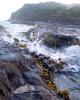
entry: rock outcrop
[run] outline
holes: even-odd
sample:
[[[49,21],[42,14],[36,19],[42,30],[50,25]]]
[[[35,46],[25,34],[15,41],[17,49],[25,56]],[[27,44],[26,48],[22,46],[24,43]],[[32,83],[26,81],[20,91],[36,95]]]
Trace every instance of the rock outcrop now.
[[[49,60],[49,58],[48,58],[43,55],[36,55],[36,53],[31,53],[26,49],[26,54],[29,54],[27,55],[31,57],[29,58],[23,57],[25,56],[21,54],[25,51],[25,49],[21,49],[23,50],[18,50],[18,52],[20,55],[18,57],[11,60],[12,59],[1,59],[0,62],[0,100],[67,100],[63,98],[65,97],[64,96],[62,97],[59,95],[58,94],[59,90],[58,92],[57,87],[53,79],[52,80],[51,71],[53,69],[53,73],[55,69],[51,67],[48,65],[51,63],[45,63],[44,60]],[[13,51],[16,52],[16,46]]]
[[[44,39],[43,41],[45,45],[50,46],[48,47],[58,48],[64,46],[76,45],[80,45],[80,43],[79,39],[78,39],[74,36],[69,36],[63,35],[59,34],[61,35],[57,34],[58,35],[51,34],[47,34]]]
[[[6,32],[4,27],[0,25],[0,32]]]

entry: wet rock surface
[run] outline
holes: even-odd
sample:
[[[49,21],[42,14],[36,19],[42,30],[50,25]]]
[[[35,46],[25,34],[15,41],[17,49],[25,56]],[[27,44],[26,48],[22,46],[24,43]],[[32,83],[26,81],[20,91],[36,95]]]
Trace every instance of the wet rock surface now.
[[[25,57],[21,54],[24,54],[25,50],[25,49],[21,50],[17,49],[19,50],[17,52],[16,46],[13,50],[12,48],[14,47],[10,46],[12,45],[6,44],[4,46],[4,49],[1,45],[1,50],[2,48],[5,53],[5,49],[12,53],[14,55],[16,53],[18,53],[18,55],[14,56],[14,59],[12,55],[9,60],[8,57],[9,59],[9,55],[6,56],[7,59],[5,59],[5,55],[4,57],[3,55],[4,59],[1,57],[0,58],[0,100],[62,100],[62,98],[58,96],[56,92],[51,90],[47,87],[44,79],[45,77],[43,78],[44,75],[42,71],[39,68],[37,63],[36,65],[35,59],[31,53],[30,53],[26,54],[32,56],[29,58]],[[26,90],[23,90],[25,85],[27,86],[27,88],[25,87]],[[26,48],[26,53],[27,53],[27,49]],[[12,60],[11,58],[12,56]]]
[[[44,44],[50,47],[58,48],[64,46],[77,45],[79,45],[80,43],[79,39],[75,38],[77,37],[71,36],[60,35],[58,34],[59,35],[47,34],[44,39]]]
[[[0,32],[5,31],[5,28],[4,27],[0,25]]]
[[[76,26],[68,25],[63,25],[55,23],[53,24],[41,22],[37,23],[39,22],[36,22],[35,26],[32,28],[27,32],[23,32],[22,34],[26,35],[26,38],[31,41],[37,40],[35,39],[38,38],[37,41],[37,43],[40,39],[42,44],[52,48],[58,48],[66,46],[79,45],[80,45],[79,34],[80,34],[79,31],[79,26],[74,25]]]
[[[70,34],[70,36],[59,34],[56,33],[59,31],[54,31],[60,28],[56,26],[53,28],[53,29],[45,24],[42,26],[41,27],[42,24],[38,25],[36,25],[30,30],[26,32],[23,27],[22,31],[22,33],[20,30],[22,27],[18,26],[19,29],[19,32],[15,32],[16,27],[6,35],[5,39],[2,40],[1,38],[0,43],[0,77],[0,99],[3,100],[71,100],[78,100],[80,99],[79,94],[80,93],[79,90],[80,85],[79,83],[80,77],[79,79],[79,74],[72,73],[70,72],[75,71],[75,67],[72,67],[72,65],[76,64],[77,61],[78,66],[80,65],[79,61],[80,57],[79,59],[74,59],[77,58],[76,54],[77,55],[79,55],[79,51],[76,51],[74,48],[76,48],[80,49],[79,44],[79,39],[73,35]],[[39,41],[40,39],[44,40],[49,30],[51,37],[52,39],[52,37],[58,41],[60,41],[58,45],[57,42],[53,43],[57,49],[50,49],[50,48],[46,49],[46,51],[40,46]],[[69,46],[71,47],[67,47],[64,49],[62,49],[67,56],[68,57],[68,53],[69,53],[69,58],[65,58],[67,60],[62,59],[62,56],[65,57],[64,55],[61,55],[58,50],[60,50],[60,48],[58,48],[63,46]],[[46,54],[48,50],[49,49],[52,51],[49,51],[47,57]],[[75,92],[77,96],[75,98],[74,96]],[[10,39],[14,40],[14,42],[11,42]],[[55,55],[59,56],[58,57],[57,60]],[[23,38],[23,36],[26,36],[26,39]],[[7,36],[9,40],[9,41],[6,40]],[[54,52],[56,53],[57,50],[58,52],[57,54],[54,54]],[[67,70],[67,68],[68,66],[68,69],[71,68],[71,70]],[[60,31],[58,32],[64,31],[60,29]],[[71,30],[67,32],[72,32]],[[68,45],[68,42],[70,42],[70,44]],[[70,45],[75,45],[77,46],[72,46]],[[43,44],[43,41],[40,42]],[[72,60],[70,57],[73,57]],[[66,52],[66,48],[67,48],[67,52]],[[7,35],[10,34],[11,36]],[[63,40],[64,42],[64,43],[62,42]],[[11,30],[11,25],[10,28]],[[11,34],[9,33],[12,32]],[[51,44],[49,45],[52,46]],[[74,49],[73,51],[72,48]],[[39,52],[36,51],[38,50]],[[45,53],[42,52],[44,51]],[[37,36],[37,40],[36,38]],[[30,45],[30,49],[29,47]],[[71,63],[71,67],[70,65]]]

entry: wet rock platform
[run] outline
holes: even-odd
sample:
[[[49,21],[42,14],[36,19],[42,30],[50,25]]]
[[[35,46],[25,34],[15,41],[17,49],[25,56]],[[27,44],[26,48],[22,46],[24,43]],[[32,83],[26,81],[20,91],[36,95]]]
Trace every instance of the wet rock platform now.
[[[64,96],[60,96],[58,93],[57,87],[54,81],[53,79],[52,81],[51,70],[53,69],[53,73],[55,69],[51,67],[50,68],[49,63],[44,63],[44,60],[43,60],[45,57],[45,60],[49,61],[48,58],[43,55],[36,55],[34,52],[32,53],[28,51],[30,50],[26,49],[19,49],[14,46],[13,46],[10,44],[5,43],[4,46],[1,46],[1,49],[3,49],[3,51],[0,51],[1,54],[0,59],[0,100],[71,100],[69,99],[65,99],[65,97]]]

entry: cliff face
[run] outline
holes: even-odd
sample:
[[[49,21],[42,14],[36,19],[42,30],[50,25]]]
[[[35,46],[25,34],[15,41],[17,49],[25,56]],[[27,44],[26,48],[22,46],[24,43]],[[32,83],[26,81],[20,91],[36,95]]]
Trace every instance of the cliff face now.
[[[79,20],[80,16],[80,7],[79,5],[75,5],[69,6],[53,2],[49,2],[45,3],[33,4],[26,4],[20,9],[12,14],[10,20],[14,21],[18,21],[22,23],[25,23],[29,21],[33,22],[37,21],[52,22],[68,22],[72,21],[70,22],[75,23],[77,21],[78,22],[77,20]],[[76,20],[75,22],[75,19],[78,19]]]

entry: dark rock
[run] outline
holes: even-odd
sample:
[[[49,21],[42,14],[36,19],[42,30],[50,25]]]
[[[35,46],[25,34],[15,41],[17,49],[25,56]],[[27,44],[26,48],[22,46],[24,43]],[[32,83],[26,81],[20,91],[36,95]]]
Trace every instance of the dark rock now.
[[[11,85],[12,89],[14,89],[18,87],[23,84],[24,84],[24,82],[21,74],[16,65],[13,64],[9,62],[1,61],[0,62],[0,68],[4,68],[5,71],[8,79]]]
[[[15,94],[11,99],[10,97],[6,99],[9,100],[64,100],[58,97],[57,96],[54,92],[52,93],[51,94],[49,90],[45,88],[40,86],[41,87],[36,87],[37,89],[35,91],[31,92],[30,91],[22,94]]]
[[[8,44],[4,42],[0,42],[0,49],[2,56],[2,58],[0,55],[0,100],[61,100],[55,92],[51,90],[46,86],[46,82],[44,80],[42,76],[44,76],[42,71],[39,68],[35,61],[35,58],[37,58],[42,61],[43,65],[43,67],[48,68],[48,63],[46,62],[50,59],[48,58],[43,55],[39,55],[39,56],[34,52],[35,53],[30,53],[27,49],[19,50],[21,49],[17,50],[17,46],[16,48],[13,43],[13,46]],[[30,91],[30,90],[25,93],[23,93],[19,94],[15,93],[15,90],[20,87],[24,86],[25,85],[30,85],[36,88],[34,89],[36,90]],[[31,56],[30,58],[25,57],[25,53],[27,56],[27,54]],[[13,58],[12,55],[10,58],[10,54],[13,54]],[[47,60],[45,63],[45,59]],[[7,55],[7,57],[4,56]]]
[[[47,44],[47,46],[56,48],[64,46],[77,45],[78,44],[79,46],[80,43],[78,39],[74,36],[69,36],[61,35],[57,34],[59,35],[50,34],[47,34],[44,39],[43,41],[46,46]]]
[[[27,66],[26,64],[26,69],[22,74],[23,77],[26,83],[27,82],[29,84],[36,86],[40,86],[41,84],[41,79],[39,74],[40,72],[38,68],[34,62],[32,61],[28,61]],[[30,63],[29,64],[29,62],[30,62]]]
[[[11,94],[12,92],[12,88],[7,76],[7,74],[5,70],[1,65],[0,67],[0,100],[2,100]],[[1,99],[2,97],[3,99]]]
[[[23,78],[25,79],[28,84],[35,85],[39,85],[37,86],[41,85],[40,77],[36,74],[32,72],[28,71],[30,72],[27,72],[23,74]]]
[[[0,25],[0,32],[4,31],[5,32],[6,32],[4,27]]]

